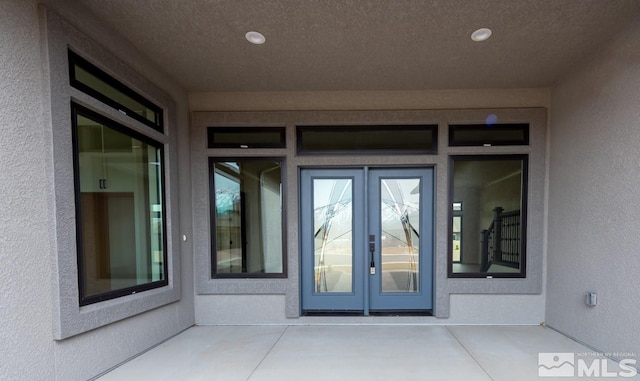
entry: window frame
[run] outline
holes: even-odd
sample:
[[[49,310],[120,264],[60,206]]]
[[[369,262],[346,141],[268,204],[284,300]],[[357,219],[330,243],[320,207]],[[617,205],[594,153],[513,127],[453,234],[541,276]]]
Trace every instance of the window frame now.
[[[209,126],[207,129],[207,147],[211,149],[216,148],[231,148],[244,149],[267,148],[286,148],[286,127],[227,127]],[[267,133],[279,133],[279,143],[264,143],[248,144],[240,142],[234,143],[216,143],[214,137],[215,133],[250,133],[254,134]]]
[[[528,211],[529,177],[529,154],[489,154],[485,155],[449,155],[448,162],[449,162],[448,185],[449,190],[448,201],[449,209],[447,214],[448,222],[447,220],[448,237],[453,237],[453,218],[456,213],[453,209],[454,198],[455,194],[455,186],[454,182],[455,178],[454,167],[455,161],[488,161],[511,160],[520,160],[522,163],[520,222],[520,248],[521,252],[520,257],[520,267],[518,272],[507,273],[487,272],[453,272],[453,244],[452,239],[448,240],[447,249],[447,276],[449,279],[464,278],[490,278],[522,279],[527,277],[527,262],[528,257],[527,248]],[[465,233],[463,228],[461,235]]]
[[[152,78],[162,78],[161,74],[147,65],[136,61],[136,55],[119,56],[98,43],[55,12],[42,7],[43,42],[47,59],[43,67],[44,79],[42,93],[46,104],[43,110],[46,142],[51,152],[51,159],[43,163],[44,173],[43,183],[50,190],[46,210],[42,210],[42,218],[50,220],[46,233],[51,235],[50,250],[51,277],[52,335],[53,340],[62,340],[154,310],[159,310],[181,299],[182,281],[181,268],[184,262],[181,253],[179,199],[180,186],[178,175],[178,122],[187,123],[186,119],[177,113],[177,104],[173,97],[182,95],[170,89],[170,82],[151,81],[145,74],[148,69]],[[132,129],[152,138],[164,145],[165,185],[166,252],[168,256],[168,284],[165,286],[79,307],[75,196],[73,164],[73,146],[70,104],[71,100]],[[163,111],[163,133],[70,85],[68,50],[76,52],[92,62],[98,63],[120,81],[153,100]],[[138,333],[147,334],[152,332],[146,328]]]
[[[295,127],[296,139],[296,153],[301,156],[306,155],[437,155],[438,151],[438,124],[428,123],[430,124],[417,124],[361,125],[298,125]],[[366,134],[378,131],[395,131],[393,130],[408,131],[427,131],[431,133],[432,141],[431,147],[423,149],[404,149],[400,148],[388,149],[369,149],[365,148],[350,150],[341,149],[339,150],[321,150],[305,149],[303,134],[306,132],[323,132],[332,133],[349,132]]]
[[[79,306],[84,306],[141,292],[167,286],[169,275],[167,245],[165,177],[165,163],[164,145],[147,136],[125,126],[107,117],[71,101],[71,118],[73,153],[74,183],[76,226],[76,236],[78,271]],[[78,115],[81,115],[123,134],[159,149],[161,162],[160,175],[161,197],[163,208],[162,225],[163,269],[164,279],[160,280],[105,292],[98,294],[87,296],[84,287],[85,281],[83,244],[82,213],[79,146],[78,137]]]
[[[453,218],[458,217],[460,221],[460,232],[459,247],[460,257],[458,261],[453,261],[453,249],[451,249],[451,258],[452,258],[451,262],[454,263],[459,263],[462,261],[464,253],[463,248],[463,231],[462,227],[464,222],[464,217],[461,211],[452,210],[452,218],[451,241],[453,241],[453,234],[455,233],[453,230]],[[453,242],[451,242],[451,245],[453,245]]]
[[[209,273],[211,279],[242,279],[246,278],[255,279],[275,279],[288,277],[287,258],[287,245],[286,234],[287,228],[286,187],[286,157],[272,156],[268,157],[208,157],[209,187],[209,214],[210,236],[210,269]],[[282,273],[217,273],[217,252],[216,229],[215,218],[216,214],[215,193],[215,164],[221,162],[244,162],[259,161],[265,162],[270,161],[280,163],[281,172],[280,176],[281,182],[280,196],[282,201],[281,208],[281,232],[282,251],[281,255],[282,261]],[[243,251],[242,256],[246,255]],[[244,220],[242,224],[244,227]]]
[[[163,109],[102,70],[81,56],[68,48],[69,77],[71,86],[81,91],[136,120],[150,127],[159,132],[164,133],[164,120]],[[134,111],[96,89],[77,80],[74,69],[76,65],[120,92],[146,107],[155,113],[156,117],[155,123],[148,119],[143,117]]]
[[[448,143],[450,147],[482,147],[505,146],[528,146],[530,142],[530,127],[529,123],[504,123],[502,124],[449,124],[448,133]],[[456,142],[455,134],[460,132],[471,131],[490,134],[495,132],[512,131],[515,130],[522,131],[524,138],[521,140],[493,140],[489,139],[475,142]]]

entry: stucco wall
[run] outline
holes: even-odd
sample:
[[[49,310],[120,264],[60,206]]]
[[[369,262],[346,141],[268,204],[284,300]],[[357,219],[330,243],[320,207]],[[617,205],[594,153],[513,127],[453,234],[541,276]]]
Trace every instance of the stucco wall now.
[[[541,108],[503,108],[489,109],[323,111],[193,112],[191,122],[193,199],[198,208],[194,210],[194,252],[196,267],[196,323],[201,324],[249,324],[374,323],[379,323],[380,319],[353,318],[349,319],[300,318],[300,299],[298,209],[298,168],[319,166],[326,167],[348,164],[355,166],[403,166],[414,165],[435,166],[435,217],[434,280],[435,284],[434,315],[451,323],[490,324],[505,322],[512,324],[538,324],[544,320],[544,243],[543,230],[544,224],[545,158],[546,147],[545,132],[546,111]],[[528,261],[526,279],[447,278],[448,216],[448,155],[488,153],[499,154],[529,154],[530,182],[527,249]],[[288,277],[284,279],[210,279],[210,261],[208,157],[231,157],[238,156],[287,156],[286,188],[287,192],[287,237]],[[295,125],[389,124],[406,124],[429,123],[439,124],[437,155],[382,155],[330,156],[296,155]],[[504,123],[529,122],[531,126],[530,146],[480,147],[448,147],[447,123],[482,123],[489,114],[495,114]],[[275,149],[209,149],[206,145],[206,131],[208,126],[287,126],[287,148]],[[415,317],[411,319],[390,319],[387,323],[435,323],[436,318]],[[459,91],[461,105],[467,106],[484,97],[465,97],[465,91]],[[504,101],[499,92],[488,90],[485,95],[489,98],[496,94],[495,102]],[[475,294],[482,303],[466,303],[470,298],[457,294]],[[436,101],[438,91],[426,97]],[[537,105],[536,100],[531,100],[529,106]],[[489,294],[485,298],[476,294]]]
[[[0,340],[2,347],[0,358],[0,379],[12,380],[25,379],[39,380],[54,379],[54,355],[53,351],[50,292],[49,232],[47,213],[48,193],[44,163],[48,160],[42,117],[38,18],[36,2],[15,0],[0,2],[0,91],[0,267]]]
[[[380,91],[358,91],[276,92],[232,92],[210,93],[189,93],[189,102],[191,111],[254,111],[327,110],[388,110],[459,109],[541,107],[549,108],[549,89],[457,89],[453,90]]]
[[[640,142],[640,37],[640,20],[637,19],[613,40],[582,65],[574,70],[553,89],[552,96],[548,238],[548,284],[546,321],[549,326],[605,352],[629,352],[640,353],[640,295],[638,291],[640,268],[639,252],[640,242]],[[598,306],[591,308],[584,304],[584,295],[587,291],[598,292]]]
[[[64,340],[54,341],[53,294],[52,279],[55,273],[56,231],[54,214],[56,209],[53,174],[52,121],[48,112],[50,102],[44,67],[46,50],[43,26],[36,1],[8,0],[0,2],[0,90],[0,211],[0,286],[0,336],[2,343],[0,354],[0,380],[86,380],[124,361],[188,327],[194,323],[192,258],[190,237],[191,205],[189,188],[180,189],[179,204],[183,212],[174,214],[174,224],[180,224],[180,235],[186,234],[188,241],[175,244],[180,251],[182,296],[180,301]],[[190,184],[187,94],[155,67],[146,57],[142,57],[113,31],[105,28],[86,11],[73,3],[53,1],[43,2],[70,21],[92,39],[168,93],[176,103],[176,115],[171,116],[178,124],[170,133],[177,137],[178,151],[173,181]]]

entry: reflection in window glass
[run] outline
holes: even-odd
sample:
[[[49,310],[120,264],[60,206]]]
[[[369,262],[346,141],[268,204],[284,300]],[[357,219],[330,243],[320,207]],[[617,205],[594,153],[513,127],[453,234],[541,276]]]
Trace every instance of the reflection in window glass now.
[[[526,156],[515,155],[513,156],[492,156],[474,157],[460,156],[452,158],[453,176],[453,199],[451,212],[450,273],[454,276],[491,276],[504,277],[523,276],[525,262],[524,241],[526,206],[526,181],[527,161]]]
[[[387,293],[401,292],[414,293],[420,291],[419,278],[419,270],[420,246],[419,242],[420,220],[420,193],[421,187],[419,178],[408,178],[404,179],[381,179],[381,244],[382,292]]]
[[[351,292],[353,288],[353,201],[352,179],[313,179],[313,188],[314,232],[314,277],[314,293],[341,292]]]
[[[211,164],[213,187],[212,195],[213,255],[213,273],[215,277],[252,276],[284,275],[284,265],[283,260],[281,162],[273,160],[251,160],[217,161],[211,158]]]
[[[78,258],[80,273],[81,304],[87,304],[167,284],[166,274],[167,270],[164,243],[164,215],[162,181],[162,149],[160,144],[138,136],[124,127],[79,106],[74,105],[73,121],[76,146],[75,158],[77,170],[78,242]]]
[[[455,263],[460,262],[461,255],[462,249],[461,245],[462,241],[461,237],[462,229],[461,231],[462,223],[462,216],[458,215],[453,215],[453,226],[452,230],[453,234],[452,243],[452,261]]]

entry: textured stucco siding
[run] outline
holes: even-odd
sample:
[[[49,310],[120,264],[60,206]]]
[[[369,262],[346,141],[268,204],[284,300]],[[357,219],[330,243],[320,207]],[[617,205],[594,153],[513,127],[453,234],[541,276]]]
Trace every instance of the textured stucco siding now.
[[[0,6],[0,82],[0,309],[0,341],[2,346],[0,361],[0,379],[13,380],[23,379],[42,380],[54,378],[54,363],[51,320],[50,279],[48,208],[49,196],[45,179],[46,163],[50,156],[43,127],[41,93],[42,78],[40,64],[38,15],[35,1],[1,1]]]
[[[548,228],[548,284],[546,321],[549,326],[605,352],[629,352],[640,353],[640,295],[638,291],[640,268],[640,221],[640,53],[640,19],[621,32],[617,37],[559,83],[552,93],[550,177]],[[585,292],[598,292],[598,306],[590,308],[584,304]]]
[[[56,202],[60,196],[55,187],[55,134],[70,127],[70,120],[59,121],[60,113],[51,109],[51,99],[61,96],[51,80],[64,77],[64,72],[50,71],[46,12],[33,0],[8,0],[0,2],[0,149],[0,309],[2,349],[0,353],[0,380],[85,380],[96,376],[194,324],[192,261],[190,240],[174,242],[175,250],[179,250],[180,274],[182,293],[180,301],[62,340],[55,340],[55,312],[58,307],[54,279],[59,271],[56,261],[59,238],[67,236],[55,222],[56,212],[74,206]],[[146,58],[141,56],[115,32],[105,28],[78,4],[45,0],[43,4],[69,20],[74,20],[74,25],[89,38],[169,94],[176,104],[175,111],[168,119],[175,121],[170,132],[178,149],[173,151],[168,171],[174,184],[189,184],[188,123],[188,106],[186,93],[162,73]],[[176,204],[172,211],[174,234],[191,236],[190,189],[176,185],[170,195],[183,210],[181,214]],[[63,281],[78,284],[74,276]],[[65,106],[68,113],[68,97]]]
[[[546,127],[546,109],[533,107],[496,109],[319,111],[193,112],[191,125],[192,183],[194,204],[201,206],[194,210],[194,224],[199,227],[194,233],[194,251],[196,267],[196,323],[201,324],[255,324],[305,324],[313,322],[343,322],[344,319],[314,319],[300,318],[300,292],[299,207],[298,170],[307,167],[334,167],[348,163],[353,166],[383,167],[388,166],[434,166],[434,207],[434,266],[433,279],[435,291],[433,297],[435,317],[415,317],[411,319],[396,319],[395,323],[427,323],[494,324],[499,321],[514,324],[538,324],[544,320],[544,238]],[[447,277],[448,219],[448,156],[460,154],[529,154],[529,176],[526,278],[514,279],[455,279]],[[210,262],[208,157],[232,157],[240,154],[244,156],[287,156],[287,174],[285,184],[287,191],[286,217],[288,222],[287,237],[288,277],[284,279],[210,279]],[[389,123],[411,124],[430,123],[439,124],[437,155],[377,155],[325,156],[296,154],[295,125],[391,124]],[[496,114],[501,122],[529,122],[531,127],[529,146],[476,147],[448,147],[448,123],[481,123],[489,114]],[[206,131],[208,126],[235,126],[287,126],[287,148],[254,150],[210,149],[206,148]],[[461,105],[473,102],[474,96],[465,97],[465,91],[459,91]],[[377,323],[379,319],[352,319],[346,322]],[[475,294],[479,303],[459,302],[470,300],[461,294]],[[281,310],[279,295],[285,295],[285,311]],[[452,310],[449,305],[453,297],[457,300]],[[538,98],[532,98],[529,105],[535,105]],[[477,294],[489,294],[483,298]]]

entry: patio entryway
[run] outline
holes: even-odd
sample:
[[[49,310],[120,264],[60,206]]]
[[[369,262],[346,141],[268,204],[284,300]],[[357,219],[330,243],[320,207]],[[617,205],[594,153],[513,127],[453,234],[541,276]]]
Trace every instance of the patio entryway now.
[[[594,351],[550,329],[540,326],[455,326],[421,325],[324,325],[320,326],[196,326],[186,331],[101,377],[99,381],[120,380],[249,380],[253,381],[318,380],[439,380],[494,380],[513,381],[540,380],[537,372],[546,368],[539,366],[539,353],[575,354],[575,362],[584,361],[588,366],[597,360],[600,364],[599,372],[619,373],[622,369],[613,361],[595,356]],[[579,377],[575,366],[575,379],[589,379],[593,377]],[[542,363],[552,369],[554,364]],[[573,379],[562,376],[561,380]]]

